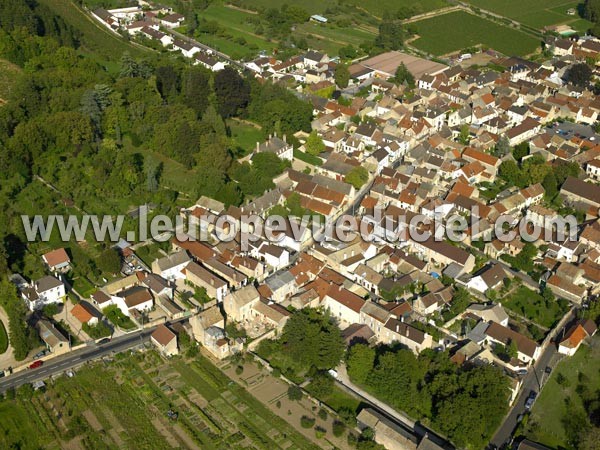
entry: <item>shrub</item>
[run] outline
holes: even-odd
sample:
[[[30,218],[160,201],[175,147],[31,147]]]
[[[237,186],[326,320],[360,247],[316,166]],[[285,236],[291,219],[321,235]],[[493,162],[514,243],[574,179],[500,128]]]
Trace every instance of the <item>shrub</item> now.
[[[326,430],[323,428],[319,426],[318,426],[316,427],[315,428],[315,434],[318,440],[324,437],[326,433]]]
[[[293,401],[295,400],[298,401],[302,399],[303,395],[302,389],[295,385],[292,385],[288,387],[288,389],[287,394],[289,399]]]
[[[328,415],[327,411],[323,408],[321,408],[318,413],[319,418],[320,418],[325,421],[327,419]]]
[[[338,420],[334,420],[332,427],[333,436],[338,437],[342,436],[344,432],[346,427],[344,423]]]
[[[312,428],[314,425],[316,420],[314,418],[306,416],[303,415],[300,420],[300,423],[303,428],[308,429]]]
[[[243,366],[239,365],[238,365],[235,370],[235,372],[237,375],[241,375],[242,374],[244,370]]]

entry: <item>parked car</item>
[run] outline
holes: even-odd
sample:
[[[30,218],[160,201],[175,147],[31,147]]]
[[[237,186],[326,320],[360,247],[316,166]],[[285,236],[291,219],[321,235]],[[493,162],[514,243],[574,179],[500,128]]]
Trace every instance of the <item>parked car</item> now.
[[[105,344],[109,342],[110,342],[111,339],[109,338],[104,338],[100,339],[97,343],[99,345]]]
[[[548,365],[545,369],[545,373],[550,374],[552,372],[552,368],[549,366]]]
[[[518,369],[515,373],[518,375],[523,376],[527,375],[528,371],[527,369]]]
[[[35,369],[41,367],[43,365],[43,361],[41,360],[36,360],[28,367],[31,369]]]
[[[530,397],[526,400],[525,405],[526,410],[530,410],[533,405],[535,399]]]
[[[37,359],[41,358],[47,354],[47,352],[46,350],[42,350],[33,356],[33,360],[37,360]]]

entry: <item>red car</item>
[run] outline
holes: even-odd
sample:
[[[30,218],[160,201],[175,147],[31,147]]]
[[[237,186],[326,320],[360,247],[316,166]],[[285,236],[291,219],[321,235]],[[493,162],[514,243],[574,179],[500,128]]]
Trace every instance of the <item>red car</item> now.
[[[35,369],[41,367],[43,365],[43,361],[41,360],[36,360],[28,367],[31,369]]]

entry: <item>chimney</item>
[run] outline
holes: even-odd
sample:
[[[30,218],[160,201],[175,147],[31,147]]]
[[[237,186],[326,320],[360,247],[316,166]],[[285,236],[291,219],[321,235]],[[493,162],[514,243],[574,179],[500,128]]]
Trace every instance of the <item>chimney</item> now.
[[[284,143],[287,143],[286,134],[285,135],[284,133],[283,138]]]
[[[215,282],[214,283],[214,278],[211,278],[211,286],[214,286]]]
[[[399,331],[399,325],[396,325],[396,333],[400,332]]]
[[[258,153],[259,149],[259,145],[260,145],[258,141],[257,140],[256,146],[256,150]]]

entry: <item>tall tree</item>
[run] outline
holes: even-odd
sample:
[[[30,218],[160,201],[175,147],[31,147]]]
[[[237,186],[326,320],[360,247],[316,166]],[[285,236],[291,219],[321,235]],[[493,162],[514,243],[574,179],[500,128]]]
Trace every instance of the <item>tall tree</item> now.
[[[341,63],[336,66],[334,73],[335,81],[338,87],[342,88],[342,89],[347,87],[349,83],[350,77],[350,73],[347,66]]]
[[[211,92],[210,85],[210,77],[206,71],[199,67],[191,67],[184,73],[182,94],[183,98],[183,103],[196,112],[197,117],[201,117],[209,103],[209,96]]]
[[[232,67],[229,66],[222,70],[216,73],[214,80],[214,89],[217,101],[218,111],[222,117],[226,118],[238,115],[242,111],[246,108],[250,100],[250,87],[247,81]]]

